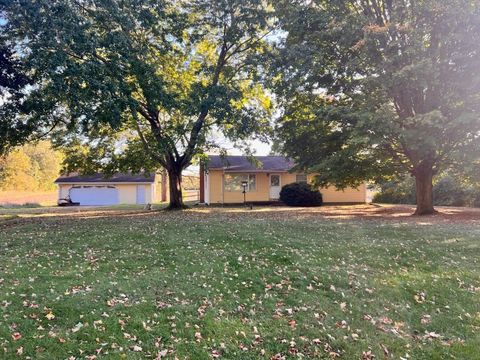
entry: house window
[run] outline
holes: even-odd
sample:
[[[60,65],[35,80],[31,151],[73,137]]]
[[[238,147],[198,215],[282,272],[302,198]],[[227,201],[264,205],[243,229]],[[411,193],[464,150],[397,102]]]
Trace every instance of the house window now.
[[[296,174],[296,182],[303,183],[307,183],[307,175],[305,174]]]
[[[225,174],[225,181],[224,185],[225,187],[225,191],[230,192],[239,192],[243,191],[242,181],[246,181],[248,183],[247,187],[247,191],[256,191],[256,175],[252,174]]]

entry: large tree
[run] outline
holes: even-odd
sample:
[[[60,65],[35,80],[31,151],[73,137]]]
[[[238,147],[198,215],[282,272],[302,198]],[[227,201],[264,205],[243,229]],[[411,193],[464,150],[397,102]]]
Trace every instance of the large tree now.
[[[133,163],[135,168],[163,167],[169,173],[170,208],[183,208],[181,185],[182,171],[211,144],[208,136],[211,131],[221,131],[227,136],[238,140],[262,131],[268,123],[270,103],[263,90],[255,81],[258,64],[255,57],[265,46],[265,38],[271,30],[271,9],[267,0],[196,0],[190,1],[156,0],[1,0],[7,21],[1,32],[3,39],[16,44],[24,65],[29,71],[35,86],[30,89],[24,111],[16,118],[29,125],[33,133],[52,130],[56,143],[80,152],[70,154],[70,165],[76,161],[85,165],[91,170],[95,168],[118,168]]]
[[[417,214],[433,214],[432,183],[435,174],[455,163],[466,161],[469,156],[478,157],[480,122],[480,2],[470,0],[348,0],[299,0],[278,2],[278,9],[286,35],[274,66],[275,81],[280,99],[284,99],[284,111],[277,130],[279,144],[283,151],[293,157],[300,167],[318,173],[317,182],[322,185],[332,184],[343,187],[407,172],[416,178]]]

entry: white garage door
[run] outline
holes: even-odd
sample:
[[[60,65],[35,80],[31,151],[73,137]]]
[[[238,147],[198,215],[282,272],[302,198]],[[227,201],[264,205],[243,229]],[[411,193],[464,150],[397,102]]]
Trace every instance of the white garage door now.
[[[114,205],[119,203],[118,198],[118,191],[115,187],[109,186],[83,186],[81,187],[75,187],[70,190],[70,197],[73,202],[78,202],[82,205]]]

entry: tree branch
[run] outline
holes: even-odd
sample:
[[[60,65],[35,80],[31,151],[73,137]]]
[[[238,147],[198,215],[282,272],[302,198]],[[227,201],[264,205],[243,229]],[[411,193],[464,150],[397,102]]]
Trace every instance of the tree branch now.
[[[206,108],[202,109],[197,119],[194,124],[190,133],[190,138],[187,145],[186,149],[184,153],[180,158],[180,165],[184,167],[188,166],[194,154],[194,151],[198,140],[199,134],[203,126],[205,120],[208,114],[209,108],[205,107]],[[220,77],[220,74],[225,64],[228,50],[228,46],[225,38],[224,38],[221,50],[219,56],[217,60],[215,71],[211,82],[210,87],[211,88],[217,85]],[[208,94],[207,99],[211,96]]]
[[[164,167],[166,167],[166,163],[165,163],[164,159],[163,159],[152,151],[144,135],[141,130],[137,115],[135,111],[132,111],[132,115],[135,125],[138,134],[144,147],[144,148],[149,155],[157,161]]]

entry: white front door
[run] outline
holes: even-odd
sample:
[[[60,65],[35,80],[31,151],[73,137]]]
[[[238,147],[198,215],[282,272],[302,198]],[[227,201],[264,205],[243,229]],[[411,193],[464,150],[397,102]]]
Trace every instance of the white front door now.
[[[281,184],[281,176],[278,174],[270,174],[270,189],[269,191],[271,200],[278,200],[280,196]]]

